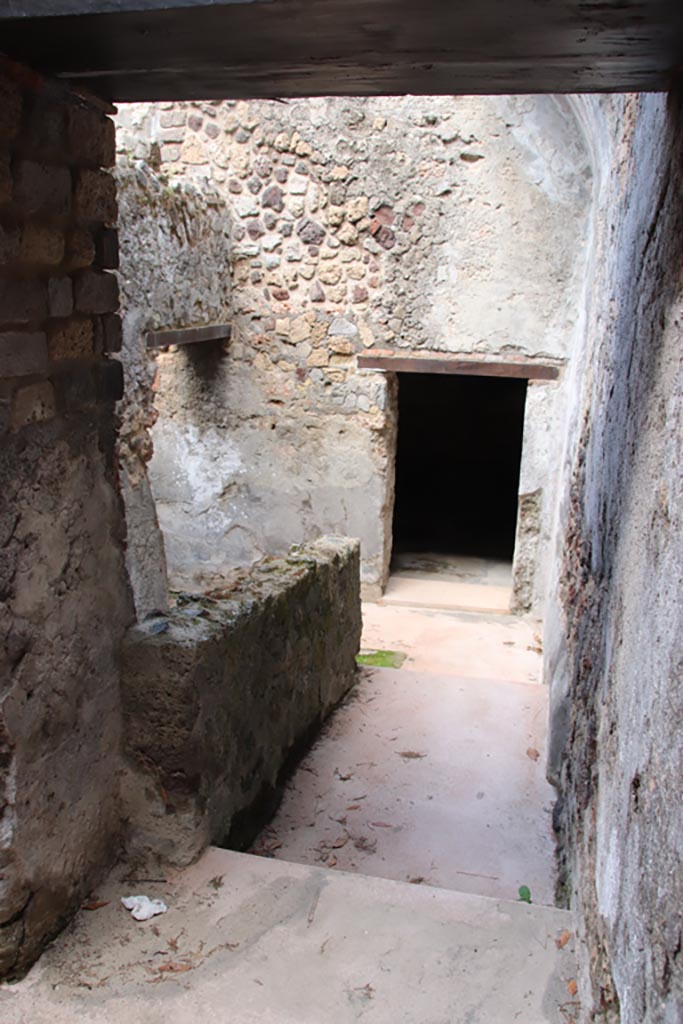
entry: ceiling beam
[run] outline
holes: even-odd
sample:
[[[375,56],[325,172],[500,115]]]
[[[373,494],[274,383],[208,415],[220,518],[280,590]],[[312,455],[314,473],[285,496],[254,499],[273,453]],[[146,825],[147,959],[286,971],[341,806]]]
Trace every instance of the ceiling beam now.
[[[427,0],[193,0],[0,0],[0,45],[6,55],[116,101],[263,97],[278,98],[323,95],[423,94],[465,94],[667,90],[683,65],[683,4],[678,0]]]

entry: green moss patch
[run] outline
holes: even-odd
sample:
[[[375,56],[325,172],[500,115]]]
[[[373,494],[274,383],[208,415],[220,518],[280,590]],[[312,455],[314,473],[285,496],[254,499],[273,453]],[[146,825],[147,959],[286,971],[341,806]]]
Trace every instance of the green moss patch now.
[[[395,668],[400,668],[406,660],[407,655],[401,652],[388,650],[362,650],[356,657],[357,664],[362,666]]]

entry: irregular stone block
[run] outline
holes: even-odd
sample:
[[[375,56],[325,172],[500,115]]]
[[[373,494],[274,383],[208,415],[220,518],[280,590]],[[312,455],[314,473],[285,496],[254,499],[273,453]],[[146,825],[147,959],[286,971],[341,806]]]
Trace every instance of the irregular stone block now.
[[[47,214],[63,217],[69,213],[71,205],[71,174],[67,168],[57,167],[23,159],[16,165],[14,173],[14,200],[21,208],[24,215]]]
[[[115,312],[118,308],[118,298],[119,294],[118,281],[115,275],[106,272],[100,273],[95,271],[85,270],[76,277],[74,293],[76,308],[79,312],[97,314]]]
[[[287,757],[302,744],[353,684],[361,631],[359,557],[359,542],[343,538],[324,538],[281,559],[267,559],[248,570],[238,571],[226,586],[207,595],[183,595],[175,611],[133,627],[124,643],[122,685],[128,770],[123,786],[129,855],[146,860],[186,864],[198,856],[209,842],[220,843],[236,836],[254,805],[275,795]],[[242,838],[248,838],[249,828],[244,824]]]
[[[72,319],[50,328],[48,343],[49,356],[51,361],[88,358],[93,355],[93,324],[90,318]]]
[[[47,373],[48,368],[46,335],[41,332],[26,333],[18,332],[8,332],[0,334],[0,377],[15,377]]]
[[[21,279],[13,280],[5,279],[0,281],[0,323],[26,323],[43,320],[47,314],[47,297],[45,283],[39,280],[29,279]]]
[[[48,283],[48,299],[49,315],[52,317],[66,317],[70,316],[73,310],[73,288],[71,279],[68,277],[56,277],[50,279]]]
[[[98,221],[107,224],[114,224],[117,218],[116,186],[113,177],[104,171],[86,169],[79,172],[77,177],[74,194],[74,212],[79,219],[94,222]]]

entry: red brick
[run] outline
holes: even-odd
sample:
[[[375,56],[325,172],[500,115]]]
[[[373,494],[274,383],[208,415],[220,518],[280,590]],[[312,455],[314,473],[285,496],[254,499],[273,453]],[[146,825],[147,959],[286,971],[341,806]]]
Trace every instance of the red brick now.
[[[380,224],[388,227],[394,222],[394,210],[388,204],[383,204],[374,211],[374,217],[378,220]]]
[[[47,373],[48,369],[47,340],[44,332],[6,332],[0,334],[0,377],[16,377]]]

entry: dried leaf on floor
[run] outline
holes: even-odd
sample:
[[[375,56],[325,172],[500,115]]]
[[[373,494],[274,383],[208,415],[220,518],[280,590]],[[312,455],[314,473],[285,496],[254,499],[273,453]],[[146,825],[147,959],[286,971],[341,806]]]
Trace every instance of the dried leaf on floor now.
[[[195,965],[189,963],[177,962],[169,962],[159,966],[157,970],[161,973],[183,973],[193,969]]]
[[[91,901],[82,905],[82,909],[89,911],[94,911],[102,908],[108,905],[110,901]]]
[[[570,979],[567,984],[567,988],[569,992],[570,996],[574,997],[578,991],[578,987],[576,982],[574,979]]]
[[[375,853],[377,844],[377,838],[370,839],[366,836],[361,836],[353,840],[355,848],[367,853]]]
[[[540,756],[539,752],[536,748],[530,747],[525,750],[528,758],[535,762],[539,760]]]
[[[424,876],[416,876],[408,879],[409,884],[422,884],[425,880]]]
[[[358,804],[353,804],[346,807],[347,812],[348,811],[352,811],[360,809],[360,805]]]
[[[559,949],[563,948],[568,942],[571,937],[571,933],[569,930],[565,930],[555,941],[556,947]]]
[[[340,770],[336,768],[334,774],[342,781],[348,781],[353,778],[353,772],[349,772],[343,773],[339,771]]]
[[[394,825],[386,822],[380,821],[375,822],[371,822],[368,824],[372,827],[387,828],[387,829],[394,828]]]
[[[399,756],[405,759],[420,759],[426,757],[426,753],[416,751],[412,750],[406,750],[397,752]]]

